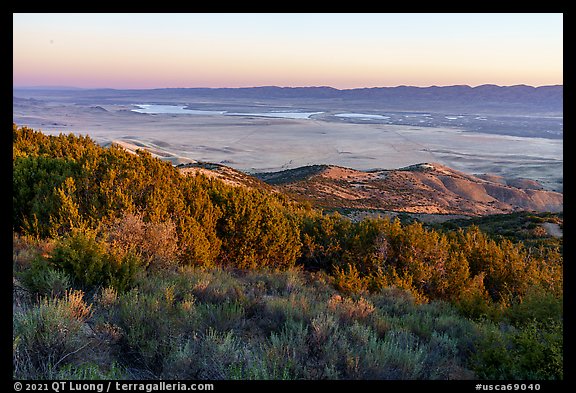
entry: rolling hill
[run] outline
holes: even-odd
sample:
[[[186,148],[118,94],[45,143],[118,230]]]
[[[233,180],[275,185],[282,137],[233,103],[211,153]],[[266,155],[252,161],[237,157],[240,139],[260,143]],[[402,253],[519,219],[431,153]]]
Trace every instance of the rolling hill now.
[[[415,213],[434,214],[453,214],[473,216],[506,213],[523,210],[556,212],[563,210],[563,194],[544,190],[532,181],[517,179],[507,181],[503,178],[490,176],[473,176],[436,163],[422,163],[395,170],[360,171],[336,166],[322,165],[311,166],[278,172],[257,174],[256,177],[275,186],[278,190],[299,199],[309,200],[316,206],[335,208],[370,209]]]
[[[172,163],[183,173],[201,173],[208,177],[222,180],[229,185],[263,189],[269,192],[280,192],[298,200],[305,200],[318,207],[336,209],[371,210],[409,213],[419,215],[439,215],[482,216],[520,211],[559,212],[563,210],[563,193],[545,190],[538,182],[530,179],[506,178],[491,174],[470,175],[438,163],[421,163],[398,169],[363,171],[332,165],[311,165],[275,172],[256,173],[251,175],[222,164],[195,161],[176,156],[152,144],[145,144],[140,141],[117,140],[113,143],[134,154],[139,148],[147,150],[156,157]]]

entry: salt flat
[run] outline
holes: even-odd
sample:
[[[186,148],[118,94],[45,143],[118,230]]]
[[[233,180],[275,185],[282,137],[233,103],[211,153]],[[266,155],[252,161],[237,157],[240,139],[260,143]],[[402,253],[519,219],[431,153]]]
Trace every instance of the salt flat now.
[[[178,108],[171,113],[140,113],[133,111],[152,112],[159,102],[119,103],[99,98],[92,101],[84,100],[80,103],[65,100],[55,101],[22,99],[13,105],[13,121],[20,126],[28,126],[50,134],[67,133],[86,134],[103,144],[119,141],[150,149],[158,156],[176,163],[194,160],[221,163],[246,172],[274,171],[315,164],[331,164],[363,170],[374,169],[393,169],[424,162],[435,162],[473,174],[490,173],[510,178],[519,177],[534,179],[550,189],[561,191],[563,182],[563,140],[493,134],[469,131],[463,126],[422,126],[395,124],[386,124],[388,116],[366,113],[371,122],[351,121],[357,115],[338,117],[341,113],[358,113],[306,107],[269,107],[260,103],[236,102],[233,108],[217,102],[194,105],[181,102],[163,102],[162,105],[173,105]]]

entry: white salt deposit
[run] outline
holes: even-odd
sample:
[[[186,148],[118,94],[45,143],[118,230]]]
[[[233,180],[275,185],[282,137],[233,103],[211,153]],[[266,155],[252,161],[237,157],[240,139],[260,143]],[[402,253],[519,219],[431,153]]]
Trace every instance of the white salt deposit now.
[[[391,117],[377,114],[372,114],[352,113],[339,113],[341,114],[337,114],[334,116],[345,118],[353,118],[370,120],[375,119],[383,120],[384,119],[391,119],[389,118]]]

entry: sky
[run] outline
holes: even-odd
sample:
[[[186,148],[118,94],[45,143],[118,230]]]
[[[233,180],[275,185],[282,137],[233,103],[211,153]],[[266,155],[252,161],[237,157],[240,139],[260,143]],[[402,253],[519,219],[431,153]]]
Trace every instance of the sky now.
[[[367,13],[188,13],[182,14],[156,13],[52,14],[15,13],[13,17],[13,86],[62,86],[131,89],[179,87],[327,86],[342,89],[407,85],[412,86],[431,86],[496,84],[506,86],[520,84],[535,86],[563,84],[563,15],[559,13]]]

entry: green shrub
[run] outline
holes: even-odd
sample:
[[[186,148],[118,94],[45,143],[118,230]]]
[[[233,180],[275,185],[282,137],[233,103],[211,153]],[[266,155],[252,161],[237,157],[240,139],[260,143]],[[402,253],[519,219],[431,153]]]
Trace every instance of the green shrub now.
[[[114,321],[124,333],[123,341],[132,354],[127,361],[141,368],[147,369],[157,375],[162,371],[162,364],[164,357],[170,353],[171,349],[169,342],[172,334],[177,328],[172,323],[173,315],[171,311],[171,306],[166,300],[161,292],[154,294],[141,293],[136,288],[120,296],[118,303],[118,308],[114,310]]]
[[[280,329],[283,325],[289,321],[308,322],[311,318],[311,300],[302,295],[291,294],[287,297],[271,297],[265,300],[262,311],[263,313],[262,318],[267,320],[269,325],[268,328],[273,331]]]
[[[209,329],[205,332],[187,340],[180,341],[176,347],[164,358],[164,378],[172,379],[215,380],[231,379],[238,376],[238,371],[243,369],[250,358],[248,353],[244,350],[243,343],[231,332],[218,332],[213,329]]]
[[[205,267],[197,267],[183,266],[178,271],[163,275],[154,275],[157,277],[162,277],[169,282],[173,283],[176,296],[181,297],[189,295],[197,299],[201,302],[213,303],[234,302],[241,304],[246,302],[246,290],[238,279],[233,276],[232,272],[221,268],[206,269]]]
[[[551,321],[538,321],[534,320],[521,328],[518,334],[513,337],[514,353],[517,360],[515,363],[515,378],[528,379],[563,380],[563,326],[561,322]]]
[[[457,307],[462,313],[466,317],[477,320],[482,320],[487,318],[493,320],[498,320],[501,316],[501,309],[492,300],[489,296],[484,286],[484,273],[481,273],[471,279],[467,287],[463,289],[456,303]]]
[[[249,362],[238,363],[230,365],[228,369],[228,375],[230,380],[288,380],[293,379],[290,374],[289,366],[279,364],[273,360],[266,359],[264,355]]]
[[[470,364],[480,378],[487,379],[505,379],[520,380],[524,379],[539,380],[563,380],[563,324],[553,321],[534,321],[524,324],[520,329],[500,326],[502,328],[490,327],[486,332],[477,342],[475,351],[470,358]]]
[[[287,319],[280,332],[276,333],[272,332],[265,346],[266,359],[268,360],[278,368],[285,370],[286,374],[294,378],[304,378],[306,375],[306,362],[309,355],[307,342],[308,336],[308,329],[304,323],[290,319]]]
[[[81,328],[92,313],[92,306],[85,303],[83,299],[83,291],[66,291],[64,298],[45,298],[36,306],[19,313],[15,313],[13,319],[13,377],[19,379],[52,379],[61,367],[72,361],[90,342]]]
[[[206,328],[211,328],[217,331],[223,332],[227,332],[233,329],[237,330],[241,330],[242,326],[245,321],[245,312],[243,307],[238,303],[226,301],[226,302],[218,304],[213,304],[207,303],[199,305],[196,309],[198,313],[198,317],[202,322],[202,326]]]
[[[58,297],[63,295],[70,287],[70,277],[63,271],[55,269],[50,263],[50,262],[41,257],[37,257],[32,260],[30,267],[19,275],[25,287],[33,293],[39,296],[47,296]]]
[[[510,321],[514,326],[521,326],[534,320],[541,321],[550,321],[562,322],[563,318],[563,298],[538,288],[532,288],[522,300],[523,301],[512,304],[509,308],[505,310],[504,317]]]
[[[107,308],[104,318],[112,322],[122,333],[120,343],[129,353],[124,360],[132,367],[147,370],[155,377],[162,375],[164,366],[164,360],[187,338],[195,336],[197,331],[202,329],[200,316],[206,316],[200,309],[195,299],[190,292],[182,292],[171,278],[152,277],[143,279],[141,285],[126,292],[117,294],[117,298],[112,301]],[[109,293],[108,297],[114,298],[114,294]]]
[[[265,294],[270,295],[276,295],[287,296],[291,294],[300,292],[305,290],[305,284],[300,266],[285,270],[279,271],[268,269],[262,269],[246,271],[245,279],[247,282],[245,290],[249,291],[254,290],[254,298]]]
[[[109,250],[105,243],[97,241],[94,235],[89,233],[75,232],[57,244],[49,258],[55,266],[65,270],[82,285],[89,287],[98,286],[112,286],[121,290],[128,288],[132,285],[137,273],[142,267],[141,259],[131,252],[122,253],[114,250]]]
[[[299,262],[308,268],[321,269],[328,271],[331,270],[333,266],[341,263],[344,252],[346,249],[346,240],[349,236],[353,225],[352,222],[337,213],[330,215],[324,215],[320,213],[306,215],[302,219],[301,224],[302,254]]]
[[[72,175],[78,171],[78,164],[69,158],[57,158],[41,156],[28,156],[24,157],[15,157],[13,164],[13,214],[14,226],[18,231],[22,231],[33,237],[47,237],[51,232],[60,230],[55,221],[62,202],[57,192]]]
[[[289,268],[294,266],[301,249],[300,236],[300,231],[295,218],[287,207],[276,197],[259,190],[236,188],[230,188],[215,189],[213,199],[222,210],[222,217],[218,220],[217,231],[222,244],[220,259],[224,265],[244,269],[252,269],[266,267],[281,269]]]
[[[114,380],[129,379],[123,367],[114,361],[108,368],[107,370],[98,365],[93,363],[73,364],[68,364],[60,368],[55,374],[52,379],[59,380]]]
[[[365,347],[359,350],[359,367],[362,379],[425,379],[426,377],[423,372],[423,366],[426,355],[425,348],[419,343],[418,339],[409,332],[397,330],[392,330],[386,334],[385,339],[377,339],[374,335],[369,339]]]
[[[362,276],[358,270],[354,265],[348,264],[345,269],[335,266],[332,275],[335,288],[346,294],[366,292],[369,284],[368,278]]]

